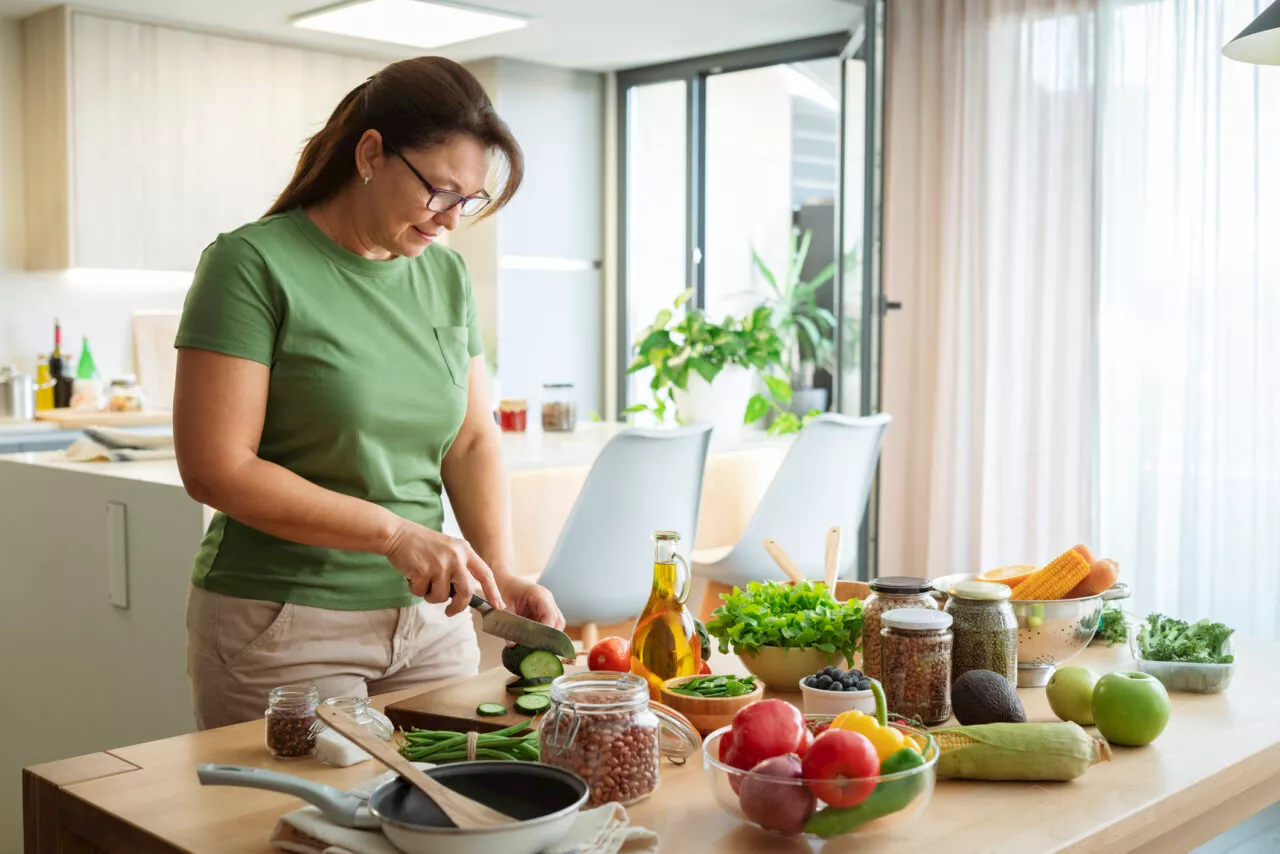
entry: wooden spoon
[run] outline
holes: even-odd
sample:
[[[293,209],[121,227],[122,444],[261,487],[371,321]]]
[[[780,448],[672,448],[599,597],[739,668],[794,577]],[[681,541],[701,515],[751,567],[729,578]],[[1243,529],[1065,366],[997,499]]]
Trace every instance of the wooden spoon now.
[[[318,710],[318,716],[338,732],[373,756],[377,760],[406,780],[434,802],[447,817],[460,829],[479,829],[497,825],[513,823],[516,819],[458,793],[429,777],[405,758],[384,740],[368,732],[347,711],[331,706],[321,705]]]
[[[827,533],[824,567],[824,581],[829,592],[834,598],[841,553],[842,533],[839,526],[832,526]]]
[[[764,548],[779,567],[794,583],[799,584],[805,582],[805,577],[792,560],[775,540],[766,537],[764,541]]]

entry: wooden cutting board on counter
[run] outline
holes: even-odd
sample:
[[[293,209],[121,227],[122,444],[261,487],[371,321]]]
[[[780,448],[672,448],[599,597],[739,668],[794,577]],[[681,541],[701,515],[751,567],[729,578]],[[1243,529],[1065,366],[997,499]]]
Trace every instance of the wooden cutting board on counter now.
[[[82,411],[63,408],[36,411],[36,420],[56,423],[60,429],[75,430],[98,426],[105,427],[157,426],[172,424],[172,413],[167,411],[116,412],[102,411]]]
[[[467,682],[439,688],[387,705],[384,712],[397,728],[406,729],[412,728],[436,730],[491,732],[530,720],[531,716],[518,712],[514,706],[517,695],[506,693],[506,685],[518,678],[501,666],[481,673]],[[480,703],[500,703],[509,709],[507,715],[487,717],[481,716],[475,711]],[[588,670],[582,657],[583,664],[566,665],[565,673],[574,673]]]

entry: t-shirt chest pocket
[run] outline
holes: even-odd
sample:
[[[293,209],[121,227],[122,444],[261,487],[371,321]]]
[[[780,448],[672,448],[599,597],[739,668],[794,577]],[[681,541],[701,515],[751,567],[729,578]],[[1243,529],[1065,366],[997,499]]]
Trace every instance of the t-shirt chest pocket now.
[[[468,328],[464,326],[441,326],[434,329],[436,340],[454,385],[463,389],[468,388],[469,365]]]

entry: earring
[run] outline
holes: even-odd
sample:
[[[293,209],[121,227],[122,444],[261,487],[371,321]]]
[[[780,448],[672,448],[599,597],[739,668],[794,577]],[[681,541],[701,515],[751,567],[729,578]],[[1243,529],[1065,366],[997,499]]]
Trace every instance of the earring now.
[[[369,183],[370,177],[367,173],[362,176],[363,178],[363,183],[367,185]]]

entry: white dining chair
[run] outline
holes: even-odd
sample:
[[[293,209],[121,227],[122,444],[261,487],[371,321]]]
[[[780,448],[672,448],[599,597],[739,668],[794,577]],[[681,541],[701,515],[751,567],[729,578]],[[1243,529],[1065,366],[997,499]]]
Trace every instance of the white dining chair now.
[[[569,626],[580,630],[585,649],[593,645],[598,626],[614,625],[638,617],[652,589],[654,546],[650,535],[656,530],[674,530],[682,536],[679,551],[688,556],[694,541],[711,424],[671,429],[630,429],[620,432],[605,445],[592,467],[539,580],[554,596]]]
[[[708,582],[699,613],[704,620],[719,603],[719,594],[754,581],[787,579],[764,548],[765,538],[779,543],[806,577],[823,578],[827,530],[838,525],[847,543],[852,543],[863,519],[885,431],[892,419],[887,413],[856,418],[827,413],[812,420],[797,436],[737,543],[727,550],[695,554],[694,576]],[[844,547],[836,575],[843,578],[855,570],[857,549]]]

